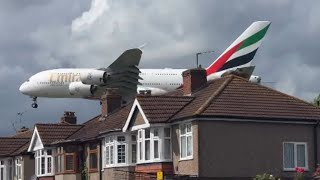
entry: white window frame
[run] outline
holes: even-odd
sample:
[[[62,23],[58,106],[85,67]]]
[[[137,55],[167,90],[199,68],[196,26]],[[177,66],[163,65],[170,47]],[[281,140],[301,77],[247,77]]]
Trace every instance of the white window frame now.
[[[308,147],[306,142],[283,142],[283,155],[282,153],[283,157],[283,170],[286,171],[296,171],[295,168],[296,168],[298,163],[297,160],[297,146],[300,145],[304,145],[305,149],[305,167],[300,167],[298,168],[302,168],[307,171],[309,170],[308,163]],[[291,144],[295,145],[294,146],[294,167],[292,168],[285,168],[285,148],[284,148],[286,143]]]
[[[0,173],[2,172],[3,178],[4,179],[2,179],[1,174],[0,175],[0,180],[3,180],[7,179],[6,178],[6,171],[5,160],[1,159],[0,162]]]
[[[180,153],[180,160],[188,160],[193,159],[193,136],[192,123],[190,122],[188,123],[184,123],[179,125],[179,141],[180,147],[179,145]],[[188,155],[188,137],[191,137],[191,145],[190,143],[191,149],[191,155]],[[186,154],[186,155],[184,158],[182,155],[182,148],[185,148]],[[182,137],[185,137],[186,141],[185,140],[185,144],[182,144]],[[191,127],[189,133],[187,130],[188,124]],[[184,127],[185,134],[182,134],[182,130]]]
[[[35,152],[35,159],[36,169],[35,169],[37,177],[48,176],[53,176],[55,171],[54,170],[54,162],[53,153],[54,155],[53,149],[40,149]],[[51,159],[51,172],[48,172],[48,159]],[[41,172],[42,157],[43,159],[44,157],[44,173]],[[49,155],[47,154],[48,150],[51,150],[51,155]]]
[[[138,130],[137,149],[137,164],[149,163],[154,162],[171,162],[172,160],[171,133],[171,128],[166,126],[156,126],[158,127],[153,127],[144,129],[140,129]],[[165,159],[164,152],[165,147],[163,146],[165,145],[164,140],[166,139],[170,139],[170,157],[169,159]],[[149,141],[150,139],[150,159],[146,161],[145,154],[145,150],[146,140]],[[155,154],[154,146],[154,142],[158,140],[158,150],[159,156],[158,158],[154,158],[154,152]],[[164,137],[164,128],[168,128],[170,132],[170,137]],[[145,131],[146,129],[150,130],[150,138],[145,139]],[[155,136],[155,132],[156,128],[158,131],[158,136]],[[139,139],[139,134],[141,134],[141,136]],[[139,156],[142,155],[142,158]]]
[[[15,159],[15,176],[17,180],[21,180],[22,178],[22,165],[21,161],[22,163],[22,159],[23,158],[19,157]]]
[[[103,166],[104,168],[128,166],[136,163],[131,163],[132,159],[128,157],[131,156],[131,146],[132,144],[136,144],[136,141],[135,141],[131,143],[131,134],[121,134],[117,135],[113,135],[107,136],[104,138],[104,144],[103,149],[104,147],[103,158],[104,159]],[[123,163],[118,163],[118,146],[120,145],[124,145],[125,149],[124,153],[125,155],[125,162]],[[125,141],[118,142],[118,137],[125,137]],[[109,149],[109,150],[108,159],[107,158],[107,149]],[[111,158],[111,151],[113,155]],[[114,141],[110,141],[111,138]],[[111,165],[111,159],[113,163]]]

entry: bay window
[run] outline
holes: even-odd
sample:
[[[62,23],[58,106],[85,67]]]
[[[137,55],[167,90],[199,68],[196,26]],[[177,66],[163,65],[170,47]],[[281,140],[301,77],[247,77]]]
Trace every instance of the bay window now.
[[[53,165],[53,161],[52,150],[50,149],[46,149],[48,150],[40,150],[36,151],[35,155],[36,167],[36,172],[37,176],[40,176],[53,175],[53,171],[52,169]]]
[[[180,159],[183,160],[188,159],[192,159],[193,155],[193,142],[192,129],[192,125],[191,123],[187,123],[185,124],[181,124],[179,128],[180,132]]]
[[[157,127],[156,128],[152,128],[142,129],[138,130],[138,163],[156,162],[165,161],[171,161],[171,128]]]

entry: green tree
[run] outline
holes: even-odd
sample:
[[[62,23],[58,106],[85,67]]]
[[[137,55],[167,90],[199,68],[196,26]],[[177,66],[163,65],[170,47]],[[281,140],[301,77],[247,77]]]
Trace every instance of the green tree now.
[[[320,107],[320,93],[318,96],[314,98],[313,103],[315,106]]]

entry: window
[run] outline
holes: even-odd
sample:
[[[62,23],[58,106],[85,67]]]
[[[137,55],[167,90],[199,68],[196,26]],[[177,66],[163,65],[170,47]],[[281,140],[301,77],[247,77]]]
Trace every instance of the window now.
[[[153,129],[153,144],[154,148],[153,146],[154,152],[154,159],[158,159],[160,158],[159,151],[159,129],[155,128],[157,129]]]
[[[158,127],[156,128],[152,128],[142,129],[138,130],[138,154],[138,163],[144,163],[158,161],[171,161],[171,129],[169,128]]]
[[[106,160],[106,165],[110,165],[114,164],[113,162],[113,158],[114,146],[113,137],[111,136],[112,137],[107,137],[106,140],[106,146],[105,144],[106,151],[105,162]]]
[[[117,159],[118,163],[117,161],[118,164],[122,163],[126,163],[126,149],[125,136],[118,136],[117,139]]]
[[[9,180],[13,179],[13,161],[14,160],[10,159],[8,161],[8,169],[9,167],[8,172],[8,178]],[[21,168],[21,160],[20,162],[20,170]],[[21,173],[20,176],[21,178]]]
[[[131,163],[136,163],[137,159],[137,146],[136,142],[137,138],[136,140],[136,135],[131,135]]]
[[[48,150],[40,150],[36,151],[35,156],[36,156],[35,160],[36,164],[36,170],[37,176],[52,175],[53,173],[52,169],[53,165],[53,161],[52,150],[50,149],[46,149]]]
[[[184,124],[180,125],[180,159],[184,160],[185,159],[191,159],[193,156],[192,148],[193,150],[192,143],[192,124],[190,123],[186,123],[188,124]]]
[[[5,167],[4,162],[2,159],[0,162],[0,180],[4,180],[4,175]]]
[[[97,152],[98,154],[97,149],[97,145],[91,145],[89,148],[89,171],[97,171],[98,169],[98,163]]]
[[[55,167],[56,173],[63,173],[64,171],[64,156],[63,149],[62,147],[58,147],[57,149],[57,153],[55,159]]]
[[[17,180],[21,180],[22,175],[21,162],[21,158],[17,158],[15,161],[16,171],[16,175],[15,173]]]
[[[290,142],[284,142],[283,145],[283,158],[284,170],[295,170],[296,167],[304,168],[305,170],[308,169],[307,160],[307,145],[306,143]]]
[[[164,159],[171,159],[171,129],[169,128],[164,128]]]
[[[146,129],[144,133],[145,134],[144,138],[146,139],[144,139],[145,145],[145,152],[144,150],[145,154],[145,160],[150,160],[150,129]]]

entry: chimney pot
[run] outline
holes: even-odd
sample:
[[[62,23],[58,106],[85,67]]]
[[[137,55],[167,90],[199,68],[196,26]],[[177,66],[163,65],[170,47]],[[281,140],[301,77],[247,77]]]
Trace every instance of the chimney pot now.
[[[24,126],[19,130],[18,129],[17,134],[25,132],[29,130],[30,129]]]
[[[194,68],[196,69],[191,69],[187,70],[182,73],[183,79],[183,91],[184,95],[190,95],[201,88],[207,84],[207,77],[206,70],[202,68]]]
[[[66,112],[65,110],[64,115],[60,120],[60,123],[65,124],[77,124],[77,117],[75,116],[75,112],[67,111]]]

